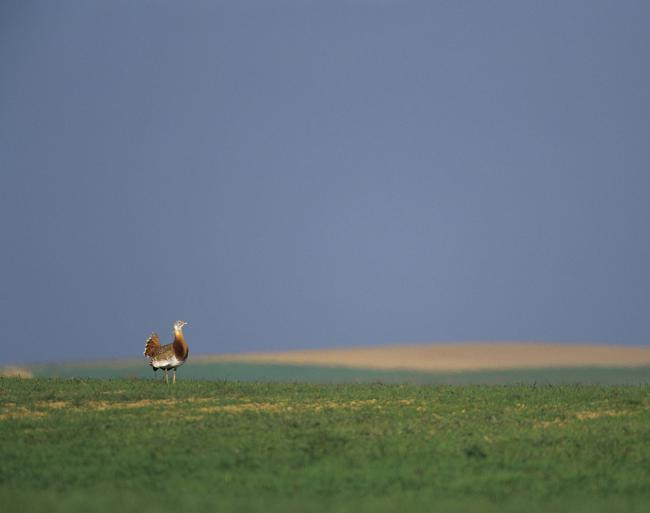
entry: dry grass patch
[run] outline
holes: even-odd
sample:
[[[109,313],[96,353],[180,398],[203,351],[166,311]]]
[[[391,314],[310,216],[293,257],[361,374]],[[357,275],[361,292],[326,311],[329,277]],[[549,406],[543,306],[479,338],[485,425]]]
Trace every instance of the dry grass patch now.
[[[382,407],[375,398],[368,400],[355,400],[342,402],[336,401],[326,401],[315,403],[309,403],[305,404],[305,409],[309,409],[317,411],[324,409],[359,409],[365,407],[375,407],[381,409]]]
[[[212,402],[217,400],[213,398],[197,397],[198,398],[176,399],[143,399],[131,401],[117,401],[113,402],[104,400],[94,401],[86,401],[77,406],[77,409],[84,410],[96,410],[100,411],[114,409],[132,409],[163,406],[167,407],[191,403],[199,403]]]
[[[564,427],[573,424],[577,421],[585,421],[594,420],[605,417],[614,417],[627,416],[631,415],[631,411],[623,410],[618,411],[612,410],[602,410],[600,411],[588,410],[573,413],[572,417],[562,419],[558,418],[548,421],[541,421],[534,423],[535,427],[547,428],[552,426],[559,427]]]
[[[607,410],[605,411],[582,411],[575,414],[578,420],[590,420],[597,419],[603,417],[611,417],[626,416],[631,414],[627,411],[619,411]]]
[[[44,417],[52,411],[98,412],[118,410],[132,410],[148,408],[173,408],[187,405],[185,418],[191,420],[195,418],[202,418],[208,414],[222,413],[233,414],[240,414],[248,412],[263,413],[287,413],[318,412],[332,410],[357,410],[365,408],[380,410],[394,406],[405,408],[412,408],[420,412],[425,412],[428,408],[420,402],[410,399],[391,401],[379,401],[375,399],[366,399],[338,401],[325,399],[315,401],[299,402],[284,400],[279,400],[275,402],[257,402],[241,398],[236,402],[223,404],[223,399],[212,397],[196,397],[181,399],[172,398],[166,399],[142,399],[130,401],[90,400],[77,403],[63,400],[39,401],[28,407],[17,407],[16,403],[4,403],[0,415],[0,419],[13,419],[30,417],[35,418]]]
[[[272,403],[268,402],[244,402],[233,404],[218,404],[202,407],[197,410],[202,413],[209,413],[224,412],[228,413],[259,412],[291,412],[318,411],[330,409],[357,409],[365,407],[373,407],[381,409],[382,405],[375,399],[368,400],[336,401],[327,401],[296,403],[290,403],[286,401],[280,401]]]
[[[81,410],[92,411],[102,411],[116,409],[130,409],[145,408],[151,406],[170,406],[182,402],[172,399],[154,400],[144,399],[143,400],[131,401],[110,402],[105,400],[95,401],[87,401],[76,407]]]
[[[36,403],[37,408],[57,409],[61,409],[69,407],[70,403],[66,401],[41,401]]]
[[[9,420],[30,419],[34,419],[41,418],[47,416],[47,412],[37,411],[31,410],[27,408],[23,407],[18,407],[8,411],[3,411],[0,415],[0,421]]]
[[[208,406],[198,408],[197,411],[203,413],[214,413],[218,412],[233,413],[241,413],[250,411],[259,412],[276,412],[290,410],[292,408],[284,403],[241,403],[239,404],[232,404]]]
[[[0,377],[19,378],[28,379],[33,377],[32,371],[26,368],[15,366],[8,366],[0,369]]]

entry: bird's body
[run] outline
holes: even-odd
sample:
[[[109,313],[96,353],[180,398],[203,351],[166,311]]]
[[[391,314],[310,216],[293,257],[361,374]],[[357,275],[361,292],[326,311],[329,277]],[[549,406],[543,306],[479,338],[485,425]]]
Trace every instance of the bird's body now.
[[[185,321],[177,321],[174,325],[174,339],[171,344],[161,345],[158,335],[154,332],[146,341],[144,355],[149,358],[149,364],[154,370],[163,369],[165,372],[165,381],[168,381],[167,371],[173,369],[174,372],[173,379],[174,384],[176,380],[176,369],[185,363],[189,354],[189,349],[182,332],[182,327],[187,324]]]

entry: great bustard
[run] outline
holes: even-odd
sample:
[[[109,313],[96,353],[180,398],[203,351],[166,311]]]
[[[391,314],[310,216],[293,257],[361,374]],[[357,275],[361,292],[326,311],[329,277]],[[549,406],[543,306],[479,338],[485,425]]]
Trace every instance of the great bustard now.
[[[155,372],[159,369],[163,369],[165,373],[165,382],[168,383],[168,370],[173,368],[173,383],[176,383],[176,369],[185,363],[189,353],[189,349],[182,332],[183,326],[187,325],[187,322],[179,320],[174,323],[174,339],[172,343],[161,346],[157,333],[153,332],[146,342],[145,349],[143,354],[149,358],[149,363]]]

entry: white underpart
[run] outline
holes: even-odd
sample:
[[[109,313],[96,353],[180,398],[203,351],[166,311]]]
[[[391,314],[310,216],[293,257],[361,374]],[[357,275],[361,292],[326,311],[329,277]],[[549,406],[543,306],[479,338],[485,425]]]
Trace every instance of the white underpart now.
[[[179,360],[176,356],[172,356],[170,359],[151,361],[150,365],[157,369],[167,369],[176,368],[184,364],[184,360]]]

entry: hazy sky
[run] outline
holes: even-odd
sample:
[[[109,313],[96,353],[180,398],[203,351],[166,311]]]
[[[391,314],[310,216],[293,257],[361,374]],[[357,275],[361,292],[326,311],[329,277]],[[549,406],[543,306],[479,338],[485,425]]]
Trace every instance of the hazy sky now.
[[[186,331],[192,354],[332,346],[464,340],[531,340],[650,344],[650,1],[483,2],[459,1],[43,1],[5,0],[0,3],[0,271],[1,362],[140,356],[146,336],[155,328],[168,341],[176,318],[190,321]]]

